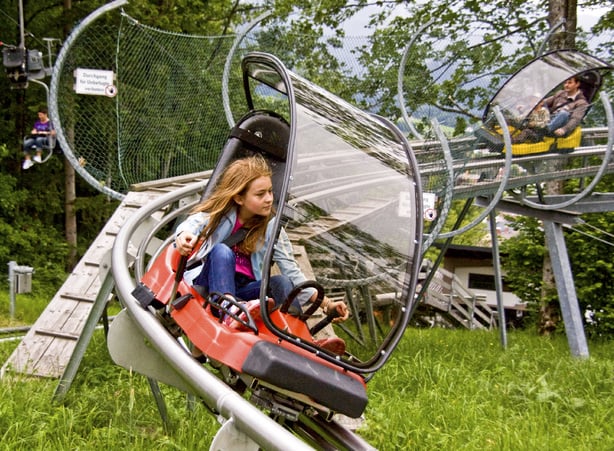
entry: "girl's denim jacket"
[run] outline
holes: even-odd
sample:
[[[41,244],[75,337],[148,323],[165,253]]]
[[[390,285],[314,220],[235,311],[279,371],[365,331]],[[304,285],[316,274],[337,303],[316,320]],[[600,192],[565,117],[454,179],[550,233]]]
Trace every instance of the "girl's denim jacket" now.
[[[274,246],[273,260],[277,265],[281,273],[289,278],[295,286],[306,280],[295,259],[291,243],[283,227]],[[223,217],[218,227],[192,258],[203,260],[215,244],[224,241],[231,233],[236,220],[237,211],[233,209]],[[252,267],[256,280],[262,280],[262,272],[265,251],[270,241],[274,236],[274,222],[272,218],[268,223],[264,244],[251,254]],[[203,212],[199,212],[191,215],[176,228],[175,237],[182,232],[188,231],[198,237],[209,220],[209,215]],[[187,271],[184,275],[184,279],[191,284],[193,280],[202,271],[202,264]],[[303,306],[315,292],[314,288],[307,288],[299,293],[298,299]]]

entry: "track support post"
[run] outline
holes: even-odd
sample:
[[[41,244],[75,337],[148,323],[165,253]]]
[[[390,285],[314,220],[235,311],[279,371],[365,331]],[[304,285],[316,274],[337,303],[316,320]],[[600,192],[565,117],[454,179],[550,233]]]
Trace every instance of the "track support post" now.
[[[543,221],[544,227],[546,242],[550,255],[562,314],[565,326],[566,333],[572,355],[576,357],[587,358],[589,354],[588,348],[583,325],[582,317],[575,289],[573,276],[564,238],[562,227],[560,223],[549,221]]]

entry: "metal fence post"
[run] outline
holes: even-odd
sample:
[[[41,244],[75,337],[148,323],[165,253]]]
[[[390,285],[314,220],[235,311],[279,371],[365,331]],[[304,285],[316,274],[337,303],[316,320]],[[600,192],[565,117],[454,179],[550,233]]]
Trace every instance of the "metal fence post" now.
[[[9,310],[10,318],[14,320],[15,310],[15,303],[16,293],[30,293],[31,291],[32,273],[34,272],[33,267],[17,265],[16,261],[11,261],[8,263],[9,269],[8,279],[9,281],[9,297],[10,301]]]

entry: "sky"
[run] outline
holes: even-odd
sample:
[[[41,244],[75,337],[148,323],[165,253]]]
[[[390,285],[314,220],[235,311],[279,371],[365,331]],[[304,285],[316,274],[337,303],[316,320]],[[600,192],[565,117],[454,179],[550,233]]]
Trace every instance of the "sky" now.
[[[612,7],[600,7],[600,8],[593,10],[580,9],[578,13],[578,24],[584,28],[589,29],[597,23],[599,19],[609,11]]]
[[[588,30],[598,22],[599,18],[608,12],[612,8],[606,6],[593,9],[587,9],[579,8],[578,13],[578,25],[582,27],[584,30]],[[361,35],[362,30],[367,26],[371,12],[378,7],[374,6],[371,8],[365,8],[346,23],[346,27],[349,36],[354,36]],[[403,14],[404,10],[404,6],[398,6],[397,9],[399,10],[398,14]]]

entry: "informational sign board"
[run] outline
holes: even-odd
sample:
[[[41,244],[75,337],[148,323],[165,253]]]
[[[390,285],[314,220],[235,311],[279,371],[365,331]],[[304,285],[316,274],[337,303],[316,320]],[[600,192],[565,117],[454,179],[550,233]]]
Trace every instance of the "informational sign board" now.
[[[109,97],[114,97],[117,93],[117,89],[115,85],[115,76],[114,71],[94,69],[76,68],[74,72],[75,82],[74,89],[77,94],[96,95],[101,95]]]
[[[436,203],[437,198],[436,194],[432,193],[424,192],[423,195],[423,216],[425,220],[430,221],[435,220],[437,216]]]

